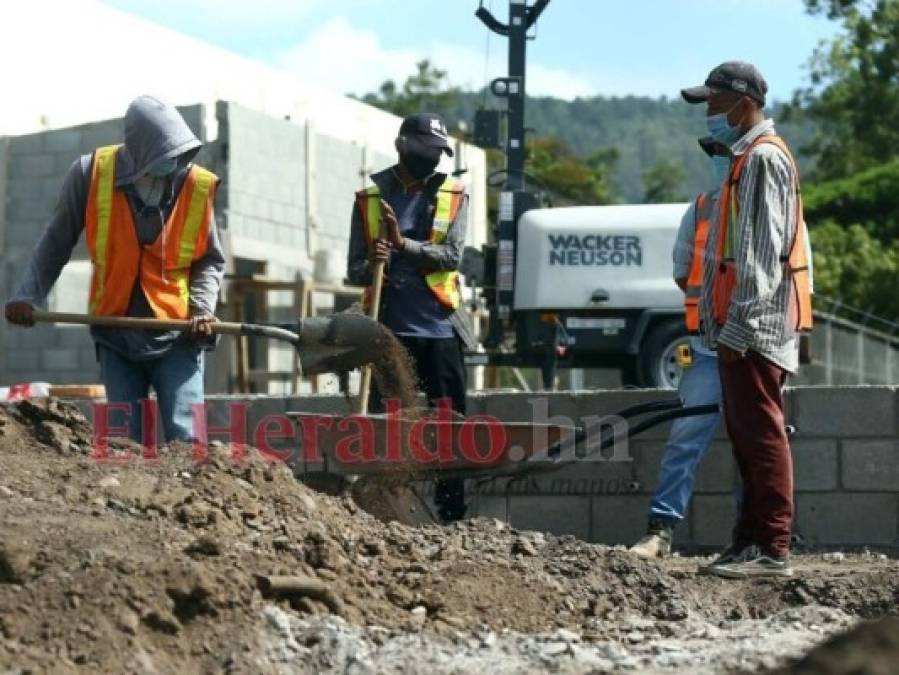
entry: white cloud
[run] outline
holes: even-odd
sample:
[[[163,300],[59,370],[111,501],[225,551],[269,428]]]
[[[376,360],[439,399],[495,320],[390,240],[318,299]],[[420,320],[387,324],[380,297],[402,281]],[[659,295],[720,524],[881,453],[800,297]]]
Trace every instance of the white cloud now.
[[[400,48],[385,46],[374,31],[354,27],[345,18],[337,17],[326,22],[306,39],[275,57],[275,64],[300,76],[304,79],[338,91],[360,94],[375,90],[384,80],[391,79],[401,82],[414,71],[415,63],[424,58],[430,59],[435,65],[448,71],[451,83],[465,88],[478,89],[491,79],[505,72],[505,54],[495,49],[485,70],[484,54],[470,47],[439,42],[420,48]],[[548,95],[566,98],[595,94],[598,90],[589,78],[568,70],[543,66],[539,63],[530,63],[528,71],[528,92],[533,95]]]

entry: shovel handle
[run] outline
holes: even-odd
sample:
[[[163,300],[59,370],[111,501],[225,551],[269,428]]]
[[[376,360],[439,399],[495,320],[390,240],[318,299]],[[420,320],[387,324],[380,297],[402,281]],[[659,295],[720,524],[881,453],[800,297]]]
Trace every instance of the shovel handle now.
[[[33,310],[33,317],[36,322],[53,323],[62,323],[120,328],[187,331],[190,326],[190,321],[186,320],[146,318],[139,317],[99,316],[74,313],[53,312],[38,310]],[[242,323],[214,322],[212,326],[215,333],[230,334],[241,334]]]
[[[371,302],[368,312],[369,319],[377,320],[379,311],[382,291],[385,263],[384,261],[379,261],[375,263],[372,274],[373,278]],[[360,389],[358,402],[357,413],[361,415],[367,415],[370,393],[372,374],[371,365],[364,367],[361,374]]]

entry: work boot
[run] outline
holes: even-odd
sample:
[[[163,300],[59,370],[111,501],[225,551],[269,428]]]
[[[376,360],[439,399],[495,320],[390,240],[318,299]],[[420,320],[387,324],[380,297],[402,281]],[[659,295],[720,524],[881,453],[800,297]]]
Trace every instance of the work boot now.
[[[788,555],[778,556],[766,553],[758,545],[751,545],[726,560],[717,560],[708,566],[706,573],[729,579],[777,577],[791,577],[793,572]]]
[[[673,528],[670,523],[662,520],[651,520],[648,529],[647,534],[638,542],[629,549],[630,552],[642,558],[649,559],[664,558],[670,555],[673,536]]]

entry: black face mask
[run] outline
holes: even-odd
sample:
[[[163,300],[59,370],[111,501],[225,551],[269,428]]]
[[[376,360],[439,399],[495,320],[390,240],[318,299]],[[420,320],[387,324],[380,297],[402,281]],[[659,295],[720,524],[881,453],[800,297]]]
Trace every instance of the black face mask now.
[[[427,157],[415,154],[404,154],[400,156],[400,161],[413,177],[419,180],[425,179],[434,173],[440,159],[439,155],[435,158]]]

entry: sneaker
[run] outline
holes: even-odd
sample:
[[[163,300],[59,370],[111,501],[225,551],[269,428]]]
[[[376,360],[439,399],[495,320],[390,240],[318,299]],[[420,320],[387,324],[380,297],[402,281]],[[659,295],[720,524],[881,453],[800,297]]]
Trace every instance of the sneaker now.
[[[667,522],[655,520],[650,522],[647,534],[628,550],[641,558],[649,559],[664,558],[670,555],[671,551],[673,535],[673,529]]]
[[[700,565],[698,571],[700,575],[711,574],[711,568],[714,566],[724,564],[729,562],[739,554],[743,548],[735,544],[730,544],[722,551],[709,563]]]
[[[744,548],[739,552],[722,560],[723,554],[707,567],[706,573],[724,578],[733,579],[775,577],[793,577],[793,570],[790,565],[788,556],[776,557],[766,554],[757,545],[751,545]]]

